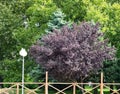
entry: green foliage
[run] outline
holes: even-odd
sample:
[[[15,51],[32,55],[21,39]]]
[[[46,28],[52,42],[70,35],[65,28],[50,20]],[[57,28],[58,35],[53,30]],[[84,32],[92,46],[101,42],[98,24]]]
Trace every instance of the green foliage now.
[[[118,49],[117,54],[118,59],[120,56],[119,52],[120,53],[119,49],[120,51],[120,44],[119,46],[120,38],[120,27],[119,29],[120,25],[120,18],[119,20],[120,14],[120,4],[114,3],[111,7],[108,13],[109,15],[109,19],[107,25],[107,26],[109,29],[108,34],[107,32],[107,36],[110,40],[113,45],[116,45],[114,46]],[[112,32],[113,32],[113,34],[109,33]]]
[[[117,2],[112,4],[107,2],[103,0],[84,0],[85,5],[86,3],[87,9],[85,20],[91,20],[95,22],[99,22],[101,24],[101,28],[105,35],[104,37],[107,38],[109,38],[109,42],[117,48],[117,52],[116,55],[119,59],[120,55],[120,43],[119,45],[120,41],[120,18],[119,20],[120,14],[120,4],[118,3]],[[119,75],[120,71],[119,69],[120,65],[119,64],[118,65],[119,61],[108,61],[104,62],[103,72],[104,70],[105,78],[106,82],[111,82],[115,81],[116,82],[118,81],[118,77],[120,77]],[[93,78],[96,77],[98,76],[93,76]],[[94,81],[98,79],[97,77]],[[112,3],[112,0],[111,1]]]
[[[21,81],[21,68],[22,64],[18,62],[20,57],[19,52],[22,47],[28,50],[30,45],[34,44],[36,41],[44,31],[47,26],[47,23],[50,17],[50,15],[56,8],[55,4],[50,0],[42,1],[44,0],[11,0],[13,1],[6,0],[2,1],[0,1],[0,9],[1,7],[0,14],[0,55],[0,60],[1,64],[0,69],[0,75],[4,80],[5,81]],[[25,69],[25,80],[28,81],[32,81],[29,74],[30,70],[32,70],[32,67],[37,66],[33,63],[34,62],[28,59],[30,58],[26,58],[25,63],[26,61],[25,67],[26,71]],[[17,70],[17,71],[14,70],[18,69]],[[12,73],[7,73],[10,72]],[[14,74],[14,78],[13,76]]]
[[[113,46],[114,44],[117,49],[117,58],[120,58],[120,18],[119,20],[120,14],[120,1],[118,0],[67,0],[0,0],[0,65],[1,63],[0,70],[0,76],[5,77],[4,81],[20,81],[21,77],[20,72],[21,74],[21,68],[22,67],[17,67],[21,65],[21,63],[17,64],[17,66],[16,67],[16,63],[18,63],[20,57],[18,53],[22,46],[28,50],[30,46],[31,45],[35,43],[41,36],[45,31],[46,29],[51,31],[51,30],[55,28],[59,28],[65,24],[68,23],[66,24],[70,23],[64,20],[69,20],[77,22],[85,20],[87,21],[98,22],[101,24],[101,28],[104,33],[106,38],[109,38],[110,41]],[[26,63],[27,61],[25,68],[27,68],[28,66],[29,71],[26,71],[25,75],[26,77],[26,81],[31,81],[34,79],[31,79],[29,73],[30,71],[34,66],[37,67],[37,64],[35,64],[30,60],[26,57]],[[117,71],[118,75],[119,74],[118,70],[114,70],[117,65],[117,69],[120,67],[118,63],[104,62],[106,63],[105,65],[109,67],[105,67],[105,71],[109,71],[114,67],[113,71]],[[58,7],[62,10],[60,11],[56,11]],[[13,77],[13,75],[17,76],[15,78],[8,80]],[[10,74],[8,70],[4,70],[7,69],[12,70]],[[18,72],[13,72],[18,68]],[[53,13],[52,17],[50,15]],[[64,16],[64,12],[65,14],[67,16]],[[109,78],[109,76],[107,73],[106,76],[107,74]]]
[[[54,2],[58,7],[59,8],[61,8],[64,13],[65,13],[66,17],[67,20],[71,20],[77,22],[78,21],[82,21],[83,20],[85,15],[86,15],[86,7],[84,3],[83,4],[82,0],[53,0]]]
[[[1,69],[0,74],[0,76],[1,74],[4,79],[5,77],[4,81],[7,81],[5,82],[10,81],[12,82],[13,81],[22,81],[18,78],[21,78],[21,74],[22,75],[20,71],[19,70],[21,67],[19,62],[18,64],[18,62],[14,60],[10,60],[6,59],[6,60],[0,62],[1,64],[0,71]],[[13,68],[13,66],[14,66],[14,67]],[[20,68],[19,69],[19,67],[20,67]],[[13,73],[13,71],[14,71],[14,72]]]
[[[111,43],[112,43],[113,46],[114,44],[117,49],[118,47],[118,57],[120,56],[119,53],[119,42],[120,38],[119,40],[120,36],[119,38],[120,34],[120,28],[119,30],[120,24],[120,18],[119,20],[120,14],[120,4],[118,3],[111,4],[106,2],[103,0],[92,0],[90,3],[90,0],[85,0],[84,2],[84,4],[85,2],[88,7],[86,15],[85,20],[92,20],[96,22],[99,22],[100,23],[102,27],[102,31],[105,32],[107,38],[109,38]]]
[[[104,68],[103,66],[104,76],[105,82],[112,82],[116,80],[116,76],[117,76],[120,77],[120,74],[119,76],[117,72],[115,71],[118,70],[119,65],[118,67],[117,62],[118,61],[111,61],[113,62],[109,61],[105,61],[107,62],[104,62]],[[111,72],[111,70],[112,70],[112,71]],[[116,75],[116,74],[117,74],[117,75]]]
[[[65,14],[63,13],[62,12],[59,8],[58,10],[54,12],[51,16],[51,18],[47,24],[48,25],[48,29],[46,31],[47,33],[51,32],[56,29],[60,29],[61,27],[67,24],[69,24],[63,19],[65,18]]]
[[[52,3],[52,0],[43,0],[45,1],[41,0],[33,0],[31,1],[31,5],[26,11],[26,15],[29,19],[30,22],[29,22],[32,28],[39,27],[40,27],[39,30],[39,31],[42,30],[42,32],[43,32],[46,26],[46,24],[50,18],[51,13],[54,13],[52,12],[56,10],[56,7],[54,3]],[[36,31],[38,31],[37,29]]]
[[[24,14],[26,9],[29,7],[28,0],[0,0],[1,3],[9,7],[11,8],[9,9],[13,10],[11,11],[17,15],[20,14]]]
[[[105,0],[109,3],[113,3],[111,4],[116,3],[120,3],[120,0]]]
[[[98,23],[102,24],[102,27],[104,25],[103,29],[101,30],[105,31],[107,27],[105,27],[106,24],[109,19],[108,15],[106,14],[107,10],[109,7],[109,5],[105,2],[102,0],[93,0],[91,3],[90,0],[86,0],[83,2],[87,4],[85,5],[89,7],[87,7],[87,11],[86,15],[85,20],[92,20],[96,22],[100,22]]]
[[[35,79],[33,80],[37,82],[39,81],[40,82],[44,82],[45,80],[45,72],[43,68],[42,70],[42,68],[38,63],[37,66],[34,67],[30,73],[31,78]]]
[[[0,62],[1,64],[0,71],[1,69],[0,74],[0,76],[1,74],[4,79],[4,82],[21,82],[22,76],[21,78],[22,74],[22,60],[10,59],[12,60],[8,59],[4,59],[4,60]],[[33,81],[28,77],[30,76],[28,76],[29,74],[28,73],[30,72],[33,65],[34,63],[30,61],[25,61],[25,81]],[[30,66],[28,65],[32,65],[32,66]],[[29,80],[27,79],[29,78]]]
[[[14,37],[14,31],[15,33],[20,25],[19,18],[19,16],[17,16],[13,14],[12,14],[11,10],[4,5],[3,6],[0,2],[0,10],[1,8],[0,13],[0,60],[2,60],[6,57],[8,57],[13,58],[14,56],[14,50],[17,43],[17,42]]]

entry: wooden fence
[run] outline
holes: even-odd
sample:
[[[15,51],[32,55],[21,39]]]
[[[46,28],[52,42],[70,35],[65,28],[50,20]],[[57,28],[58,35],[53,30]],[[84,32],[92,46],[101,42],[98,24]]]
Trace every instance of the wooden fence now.
[[[114,89],[110,88],[111,84],[113,86],[117,86],[119,85],[120,87],[120,83],[103,83],[103,73],[101,73],[101,82],[99,83],[91,83],[93,82],[89,83],[64,83],[52,82],[48,82],[48,74],[46,71],[46,81],[42,83],[38,82],[25,82],[24,85],[24,94],[81,94],[80,92],[80,91],[84,92],[82,94],[93,94],[93,92],[96,88],[99,92],[99,94],[105,94],[106,90],[112,91],[112,93],[106,93],[109,94],[120,94],[120,89],[112,88]],[[21,82],[0,82],[0,86],[3,85],[4,85],[4,88],[0,87],[0,94],[21,94],[21,90],[22,84]],[[87,87],[88,88],[83,88],[83,85]]]

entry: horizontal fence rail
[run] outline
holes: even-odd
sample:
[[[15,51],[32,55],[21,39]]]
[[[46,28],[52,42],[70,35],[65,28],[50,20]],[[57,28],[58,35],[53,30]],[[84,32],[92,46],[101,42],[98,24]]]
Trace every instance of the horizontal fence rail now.
[[[46,81],[42,83],[40,82],[25,82],[24,85],[24,94],[120,94],[120,83],[103,83],[103,73],[101,73],[101,82],[99,83],[91,83],[93,82],[85,83],[79,83],[75,82],[73,83],[69,83],[53,82],[48,82],[48,74],[46,71]],[[0,94],[21,94],[22,82],[0,82]],[[93,92],[96,90],[99,92],[97,93]]]

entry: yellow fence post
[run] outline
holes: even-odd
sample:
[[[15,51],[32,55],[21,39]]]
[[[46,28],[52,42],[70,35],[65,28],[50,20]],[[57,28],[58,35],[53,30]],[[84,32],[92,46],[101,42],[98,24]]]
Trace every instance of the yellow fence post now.
[[[46,78],[45,89],[45,94],[48,94],[48,72],[46,72]]]
[[[19,84],[17,82],[17,87],[16,94],[19,94]]]
[[[100,94],[103,94],[103,72],[101,72],[101,78],[100,89]]]

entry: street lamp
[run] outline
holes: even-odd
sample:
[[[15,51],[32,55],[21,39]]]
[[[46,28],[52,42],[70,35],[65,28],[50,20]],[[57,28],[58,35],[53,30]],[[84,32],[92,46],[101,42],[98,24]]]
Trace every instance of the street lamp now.
[[[27,56],[27,53],[25,49],[23,48],[22,48],[19,53],[23,58],[22,61],[22,94],[24,94],[24,57]]]

